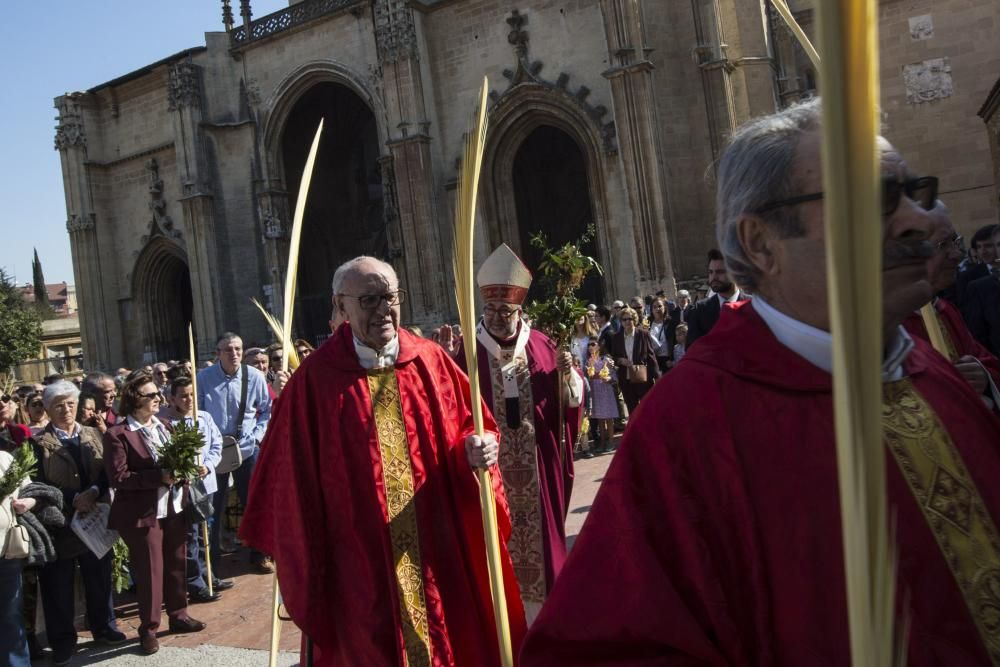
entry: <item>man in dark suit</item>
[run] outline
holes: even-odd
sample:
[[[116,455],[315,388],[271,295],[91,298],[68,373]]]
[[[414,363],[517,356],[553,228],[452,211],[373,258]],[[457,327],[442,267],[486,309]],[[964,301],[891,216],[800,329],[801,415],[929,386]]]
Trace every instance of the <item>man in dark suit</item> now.
[[[996,257],[996,239],[995,234],[1000,226],[991,224],[983,227],[976,231],[970,242],[972,253],[976,262],[963,271],[959,272],[954,287],[954,296],[955,302],[959,307],[964,309],[968,294],[968,289],[971,283],[989,275],[991,265]]]
[[[988,270],[984,276],[970,282],[966,288],[962,308],[962,314],[973,336],[993,354],[997,357],[1000,350],[1000,273],[996,269],[996,243],[1000,243],[1000,226],[994,226],[993,234],[986,242],[979,245],[980,266],[992,267],[992,273]]]
[[[722,303],[734,303],[748,298],[732,281],[726,268],[723,256],[719,250],[713,249],[708,252],[708,282],[713,294],[697,303],[688,315],[688,324],[687,349],[691,348],[697,339],[707,334],[714,326],[720,316]]]

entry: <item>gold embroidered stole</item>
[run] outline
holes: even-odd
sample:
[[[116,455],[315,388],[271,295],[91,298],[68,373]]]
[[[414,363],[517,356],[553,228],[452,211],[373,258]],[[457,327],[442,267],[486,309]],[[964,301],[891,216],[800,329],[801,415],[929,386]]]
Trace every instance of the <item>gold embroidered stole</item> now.
[[[883,436],[922,512],[954,576],[994,665],[1000,666],[1000,540],[992,518],[950,437],[931,407],[913,387],[909,379],[883,384]]]
[[[403,663],[410,667],[430,665],[432,653],[423,578],[416,509],[414,499],[415,489],[397,378],[393,368],[383,370],[373,370],[368,372],[368,383],[371,395],[381,460],[388,515],[388,525],[393,553],[400,605],[400,614],[405,654]]]
[[[940,312],[937,308],[933,308],[934,314],[938,322],[939,328],[942,333],[942,339],[946,348],[942,353],[953,363],[957,361],[959,357],[955,342],[952,337],[951,331]]]
[[[513,349],[500,349],[499,357],[489,356],[493,396],[493,411],[501,435],[499,457],[499,464],[511,515],[512,531],[508,546],[523,601],[541,604],[545,598],[546,590],[540,492],[538,474],[536,432],[534,420],[534,404],[527,360],[524,354],[516,356]],[[511,429],[507,424],[507,403],[505,399],[503,369],[512,361],[517,386],[520,423],[519,428]]]

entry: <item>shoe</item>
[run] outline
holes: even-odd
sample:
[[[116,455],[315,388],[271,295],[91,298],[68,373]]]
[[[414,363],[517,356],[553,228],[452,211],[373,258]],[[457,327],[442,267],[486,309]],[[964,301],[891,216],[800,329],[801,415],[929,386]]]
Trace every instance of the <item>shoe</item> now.
[[[126,635],[116,629],[109,629],[103,633],[94,635],[94,640],[99,643],[109,646],[116,646],[125,643],[127,639]]]
[[[169,622],[169,631],[177,633],[189,633],[198,632],[206,628],[206,623],[194,619],[190,617],[183,617],[185,618],[171,619]]]
[[[214,579],[213,582],[213,591],[223,591],[228,590],[234,587],[234,582],[230,579]]]
[[[141,651],[147,655],[155,654],[159,649],[159,642],[155,635],[142,635],[140,638]]]
[[[27,641],[30,657],[33,660],[37,660],[44,657],[44,650],[38,642],[36,636],[33,634],[27,634]]]
[[[583,452],[582,457],[586,459],[590,459],[594,458],[594,453],[592,449],[588,449]]]
[[[213,602],[219,600],[222,596],[220,591],[216,590],[210,593],[207,587],[194,593],[190,593],[188,597],[189,601],[193,603],[204,603]]]
[[[75,646],[65,649],[57,650],[53,649],[52,658],[52,664],[58,666],[63,666],[69,664],[73,655],[75,652]]]
[[[260,562],[253,564],[258,574],[271,574],[275,572],[275,568],[273,560],[269,557],[265,556]]]

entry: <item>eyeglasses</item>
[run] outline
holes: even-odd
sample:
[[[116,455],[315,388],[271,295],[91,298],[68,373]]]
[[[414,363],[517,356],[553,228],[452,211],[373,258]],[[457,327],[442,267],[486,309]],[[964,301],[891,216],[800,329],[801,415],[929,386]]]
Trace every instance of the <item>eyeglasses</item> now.
[[[153,392],[146,394],[138,393],[136,397],[143,399],[162,399],[162,394],[158,391]]]
[[[621,316],[620,321],[624,322],[629,321],[634,321],[634,318],[630,317],[622,317]]]
[[[28,407],[33,408],[40,408],[44,407],[44,403],[41,401],[34,401],[30,403],[29,403]]]
[[[950,249],[954,249],[964,254],[965,250],[964,238],[960,235],[956,233],[952,238],[941,241],[935,244],[936,251],[946,251]]]
[[[599,344],[595,342],[590,342],[589,344],[588,342],[588,347],[595,347]]]
[[[12,396],[8,394],[3,394],[0,398],[0,403],[7,403],[13,400],[13,396]]]
[[[937,198],[938,182],[937,177],[924,177],[900,180],[896,177],[884,177],[882,183],[882,217],[889,217],[896,211],[904,194],[910,199],[926,210],[931,210],[934,206]],[[821,199],[825,196],[823,192],[817,192],[793,197],[786,199],[767,203],[757,209],[754,213],[761,214],[779,208]]]
[[[486,306],[483,310],[484,316],[489,317],[499,316],[501,318],[506,320],[510,319],[521,310],[518,308],[511,309],[506,307],[497,309],[491,306]]]
[[[357,299],[362,309],[372,311],[378,308],[383,300],[390,306],[398,305],[403,303],[405,299],[405,290],[400,289],[395,291],[382,294],[357,295],[341,294],[343,296]]]

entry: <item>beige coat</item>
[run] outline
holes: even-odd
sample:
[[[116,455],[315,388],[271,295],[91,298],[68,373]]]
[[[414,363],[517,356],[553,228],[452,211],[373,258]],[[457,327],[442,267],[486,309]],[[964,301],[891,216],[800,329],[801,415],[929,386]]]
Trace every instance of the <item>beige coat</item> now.
[[[7,544],[8,532],[11,526],[14,525],[15,518],[12,503],[18,496],[18,492],[16,489],[14,493],[0,500],[0,552],[4,549]],[[5,473],[13,461],[12,455],[5,451],[0,450],[0,478]],[[27,485],[31,481],[26,479],[20,487]],[[4,557],[4,553],[0,553],[0,557]]]

